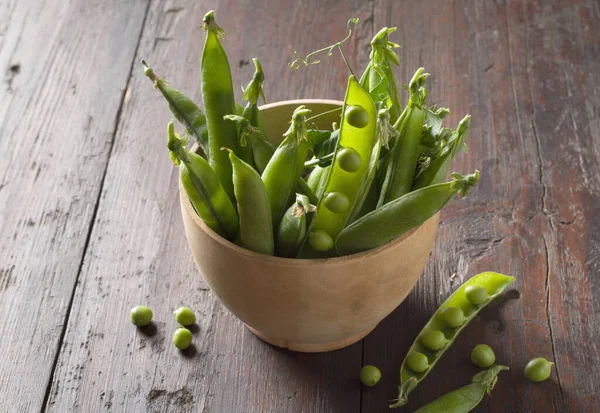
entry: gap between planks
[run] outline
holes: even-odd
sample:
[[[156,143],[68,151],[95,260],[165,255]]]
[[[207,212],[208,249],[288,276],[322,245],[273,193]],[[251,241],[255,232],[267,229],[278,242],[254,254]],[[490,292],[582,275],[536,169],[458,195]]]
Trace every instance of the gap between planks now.
[[[132,76],[133,69],[145,27],[152,0],[148,0],[141,26],[132,57],[126,83],[122,93],[120,103],[116,115],[106,163],[103,171],[95,204],[85,240],[80,262],[79,261],[78,270],[68,303],[65,319],[54,358],[41,409],[41,413],[46,413],[57,366],[70,318],[75,295],[82,271],[91,238],[95,225],[97,215],[104,187],[105,180],[113,150],[116,136],[126,96]]]

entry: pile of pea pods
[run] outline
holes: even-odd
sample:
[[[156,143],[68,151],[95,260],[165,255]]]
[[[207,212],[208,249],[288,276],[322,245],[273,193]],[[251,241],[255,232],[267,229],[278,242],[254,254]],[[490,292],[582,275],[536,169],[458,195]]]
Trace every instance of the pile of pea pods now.
[[[219,235],[245,248],[262,254],[293,258],[322,258],[352,254],[378,247],[431,218],[455,195],[465,196],[479,180],[479,171],[465,175],[454,173],[446,180],[452,160],[459,151],[466,149],[465,143],[470,123],[470,115],[465,116],[455,129],[442,126],[443,118],[449,113],[448,109],[427,105],[426,74],[420,67],[407,85],[408,99],[404,105],[391,67],[401,64],[394,49],[400,46],[388,39],[396,28],[383,28],[372,39],[370,61],[358,80],[350,68],[344,104],[338,110],[341,118],[328,130],[315,129],[311,121],[320,115],[301,105],[294,111],[282,141],[277,147],[265,138],[265,129],[258,104],[260,97],[264,102],[263,84],[265,77],[259,60],[254,58],[255,73],[244,91],[245,107],[236,103],[228,59],[221,42],[224,32],[217,24],[212,10],[204,16],[205,41],[200,64],[201,88],[204,112],[189,98],[163,80],[142,60],[145,74],[165,98],[172,113],[185,129],[182,137],[175,132],[173,122],[169,123],[167,148],[174,163],[179,166],[181,182],[195,210],[206,225]],[[298,58],[291,67],[317,63]],[[193,138],[199,150],[193,152],[187,147]],[[342,49],[341,42],[324,50]],[[349,35],[356,19],[348,21]]]

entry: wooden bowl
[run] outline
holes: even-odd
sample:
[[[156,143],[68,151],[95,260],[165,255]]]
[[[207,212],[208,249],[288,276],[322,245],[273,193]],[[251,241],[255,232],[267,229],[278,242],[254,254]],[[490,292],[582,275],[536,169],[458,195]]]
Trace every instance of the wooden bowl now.
[[[265,341],[277,346],[300,352],[318,352],[334,350],[350,345],[363,338],[370,332],[405,299],[422,273],[433,245],[439,218],[439,213],[425,223],[382,246],[365,252],[337,258],[302,260],[266,256],[242,248],[222,238],[207,227],[197,215],[180,184],[180,200],[185,231],[196,265],[211,290],[228,309],[247,325],[252,332]],[[280,142],[295,108],[303,103],[315,114],[341,106],[342,102],[323,100],[293,100],[264,105],[261,110],[268,138],[274,142]],[[315,122],[319,128],[329,128],[332,122],[340,115],[336,113],[316,118]]]

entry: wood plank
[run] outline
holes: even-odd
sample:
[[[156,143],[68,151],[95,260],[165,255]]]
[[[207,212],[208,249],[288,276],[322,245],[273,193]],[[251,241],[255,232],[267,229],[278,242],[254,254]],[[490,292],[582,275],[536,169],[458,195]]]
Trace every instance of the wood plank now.
[[[171,118],[161,97],[152,88],[139,65],[135,69],[123,110],[96,221],[85,260],[48,405],[49,412],[80,411],[175,412],[201,411],[212,412],[358,412],[360,408],[360,389],[358,379],[361,357],[361,344],[335,352],[318,355],[297,354],[273,348],[254,337],[209,292],[195,268],[184,237],[178,204],[177,175],[164,147],[166,122]],[[224,43],[230,57],[235,84],[245,84],[254,72],[247,62],[254,56],[260,56],[267,78],[265,90],[269,101],[303,97],[342,98],[347,77],[339,58],[323,59],[322,65],[293,71],[287,67],[294,48],[305,53],[344,37],[346,18],[356,15],[368,23],[358,28],[346,51],[352,62],[366,61],[367,44],[371,36],[371,5],[353,0],[345,3],[334,2],[284,1],[275,6],[267,1],[219,2],[216,12],[217,21],[229,32]],[[198,65],[204,36],[199,27],[203,14],[216,4],[206,1],[180,1],[152,2],[137,59],[144,57],[156,72],[192,96],[199,97]],[[169,343],[176,326],[171,311],[184,304],[195,309],[199,320],[192,353],[181,354]],[[141,302],[154,309],[156,333],[149,337],[132,326],[128,319],[128,309]]]
[[[0,87],[0,243],[0,311],[4,320],[0,324],[0,412],[34,412],[42,409],[56,359],[107,163],[123,93],[146,7],[145,2],[50,1],[5,1],[0,4],[0,67],[2,71],[2,83]]]
[[[495,2],[443,1],[407,8],[391,1],[376,10],[375,25],[399,25],[403,62],[403,80],[420,64],[434,74],[429,97],[453,109],[452,122],[469,111],[473,116],[468,155],[460,155],[454,169],[467,172],[476,167],[482,169],[482,183],[464,200],[454,200],[442,214],[437,242],[424,275],[409,298],[365,341],[364,362],[384,367],[382,385],[363,391],[363,411],[384,411],[387,400],[395,396],[400,364],[414,338],[440,303],[464,280],[481,271],[494,270],[517,276],[516,291],[481,314],[447,352],[430,377],[414,392],[407,407],[414,409],[470,380],[477,370],[468,361],[472,346],[485,342],[494,348],[499,362],[508,364],[512,370],[501,377],[492,397],[475,411],[489,412],[598,411],[600,400],[593,390],[599,379],[596,361],[600,318],[596,315],[598,282],[596,275],[600,258],[596,218],[600,193],[597,173],[599,152],[598,133],[598,49],[599,30],[591,22],[599,16],[596,2],[557,2],[499,1]],[[557,364],[551,380],[541,384],[532,384],[523,377],[523,368],[529,359],[542,355]]]

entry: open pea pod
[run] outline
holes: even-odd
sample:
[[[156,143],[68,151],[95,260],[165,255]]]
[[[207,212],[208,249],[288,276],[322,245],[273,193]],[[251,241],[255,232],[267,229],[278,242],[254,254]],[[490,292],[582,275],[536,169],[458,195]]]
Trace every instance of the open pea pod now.
[[[404,406],[408,400],[408,395],[431,371],[458,335],[479,312],[494,299],[500,295],[516,278],[493,272],[485,272],[476,275],[464,283],[442,304],[424,327],[408,352],[401,366],[399,393],[398,399],[390,406],[391,408]],[[433,349],[432,344],[426,340],[424,344],[423,336],[433,331],[441,331],[446,339]],[[418,359],[423,359],[422,363],[415,363]]]
[[[305,242],[299,254],[299,258],[327,257],[330,253],[335,241],[347,222],[362,185],[369,171],[369,163],[376,137],[377,114],[374,102],[369,95],[359,84],[352,74],[348,81],[338,144],[334,158],[325,180],[323,197],[319,201],[316,214],[312,221],[308,234],[308,242]]]

